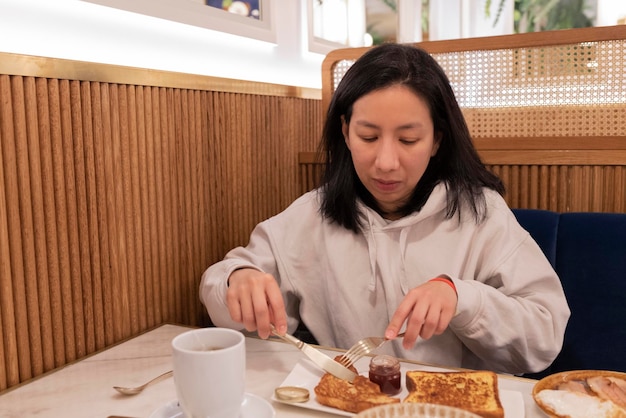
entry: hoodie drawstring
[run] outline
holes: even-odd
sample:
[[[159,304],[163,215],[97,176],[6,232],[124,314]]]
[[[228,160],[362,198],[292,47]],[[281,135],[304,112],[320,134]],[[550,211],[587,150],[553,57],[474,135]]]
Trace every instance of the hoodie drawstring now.
[[[370,279],[368,285],[368,290],[372,292],[376,290],[376,274],[377,252],[377,245],[374,230],[374,226],[369,212],[367,212],[368,228],[368,237],[367,241],[370,266]],[[400,231],[399,244],[401,263],[401,277],[399,277],[400,285],[402,293],[406,295],[408,291],[408,285],[407,274],[405,264],[405,257],[408,229],[403,227]]]
[[[407,237],[408,231],[407,233],[407,228],[403,228],[400,232],[399,245],[401,261],[401,269],[400,286],[403,294],[406,295],[408,291],[408,284],[406,268],[405,261],[405,257]]]
[[[370,267],[371,271],[370,280],[368,286],[368,290],[372,292],[376,290],[376,268],[377,248],[376,241],[373,230],[373,226],[370,213],[366,210],[368,221],[369,238],[367,241],[369,255]]]

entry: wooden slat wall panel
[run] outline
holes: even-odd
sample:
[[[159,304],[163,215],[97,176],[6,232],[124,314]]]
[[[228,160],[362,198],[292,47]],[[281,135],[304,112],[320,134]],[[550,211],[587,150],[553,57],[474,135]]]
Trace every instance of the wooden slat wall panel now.
[[[0,353],[3,357],[3,363],[0,368],[0,387],[7,387],[7,382],[16,381],[19,374],[18,362],[9,360],[17,359],[18,347],[18,337],[16,327],[16,311],[13,299],[14,289],[12,277],[13,275],[11,259],[11,243],[9,227],[9,219],[15,217],[13,204],[10,209],[7,203],[13,193],[7,188],[14,187],[5,177],[5,164],[0,164],[0,179],[2,186],[0,190],[0,321],[0,335],[4,344],[0,344]],[[10,95],[10,82],[9,77],[0,75],[0,98],[2,106],[0,110],[0,155],[3,160],[12,148],[12,144],[5,144],[4,138],[8,137],[8,132],[13,132],[12,115],[12,110],[5,98]],[[21,242],[18,239],[16,246]],[[15,177],[8,175],[9,179]],[[15,282],[16,286],[20,283]]]
[[[615,212],[622,213],[626,212],[626,164],[622,166],[554,166],[492,165],[488,167],[501,178],[507,187],[506,200],[511,207],[518,208],[534,208],[550,210],[561,212]]]
[[[201,272],[235,246],[246,244],[250,232],[258,222],[282,210],[299,195],[297,151],[316,149],[321,127],[320,99],[71,80],[0,74],[0,391],[161,323],[206,324],[207,319],[197,295]]]
[[[300,168],[300,182],[301,186],[300,193],[302,194],[311,190],[317,186],[322,174],[323,166],[322,157],[315,152],[300,152],[298,155],[298,160]]]
[[[493,164],[486,160],[486,166],[502,179],[506,187],[505,199],[511,208],[530,208],[551,210],[559,212],[609,212],[626,213],[626,161],[621,165],[569,165]],[[317,185],[322,171],[323,163],[317,160],[315,152],[299,152],[299,158],[301,181],[301,192],[308,191]],[[606,150],[607,158],[616,150]],[[516,153],[515,149],[511,151],[512,155]],[[519,154],[524,150],[519,150]]]

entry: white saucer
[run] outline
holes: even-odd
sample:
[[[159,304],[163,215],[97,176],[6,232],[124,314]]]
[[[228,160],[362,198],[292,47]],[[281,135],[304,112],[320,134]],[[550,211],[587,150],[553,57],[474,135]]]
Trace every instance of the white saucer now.
[[[241,413],[239,418],[275,418],[275,411],[269,402],[262,398],[246,392],[242,406]],[[174,400],[160,407],[151,414],[148,418],[184,418],[183,413],[178,404],[178,401]]]

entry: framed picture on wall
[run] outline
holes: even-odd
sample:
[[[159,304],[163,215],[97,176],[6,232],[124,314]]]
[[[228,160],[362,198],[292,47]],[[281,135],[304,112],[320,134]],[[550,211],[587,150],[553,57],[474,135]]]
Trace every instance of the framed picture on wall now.
[[[276,43],[276,37],[273,11],[277,0],[250,0],[238,1],[230,0],[226,1],[202,0],[81,0],[88,2],[186,24],[269,42]]]
[[[196,2],[215,8],[255,19],[261,19],[260,0],[247,0],[243,1],[235,0],[193,0]]]

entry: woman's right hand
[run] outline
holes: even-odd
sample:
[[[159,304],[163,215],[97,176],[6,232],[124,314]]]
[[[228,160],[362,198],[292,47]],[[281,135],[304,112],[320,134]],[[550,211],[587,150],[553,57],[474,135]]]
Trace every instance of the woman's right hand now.
[[[247,331],[257,331],[259,337],[266,339],[271,335],[270,324],[274,325],[279,334],[284,334],[287,330],[287,319],[284,302],[278,283],[272,275],[248,268],[244,268],[233,271],[228,280],[227,303],[230,315],[234,321],[242,323]]]

